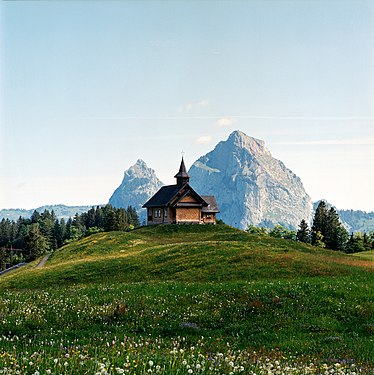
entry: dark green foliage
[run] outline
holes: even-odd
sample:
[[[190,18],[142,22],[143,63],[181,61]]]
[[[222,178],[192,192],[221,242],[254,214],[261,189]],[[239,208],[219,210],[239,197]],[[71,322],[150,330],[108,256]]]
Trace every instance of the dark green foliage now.
[[[246,231],[251,234],[259,235],[264,236],[270,235],[269,234],[268,229],[265,227],[257,227],[253,225],[249,225]]]
[[[45,236],[42,234],[39,223],[32,223],[28,228],[28,232],[25,238],[25,248],[29,254],[29,259],[35,259],[40,256],[46,253],[49,249],[49,245]]]
[[[318,231],[322,236],[324,240],[326,236],[327,217],[328,211],[327,206],[325,201],[320,201],[320,202],[315,212],[315,213],[312,226],[311,239],[313,245],[317,246],[317,235]]]
[[[249,225],[246,231],[251,234],[253,234],[263,236],[270,236],[270,237],[286,239],[295,241],[297,236],[296,232],[285,227],[279,224],[275,226],[271,229],[270,229],[264,226],[257,227],[253,225]]]
[[[135,209],[135,208],[130,205],[127,209],[127,211],[126,211],[128,216],[129,224],[136,228],[140,226],[140,223],[139,218]]]
[[[299,226],[299,230],[297,231],[296,238],[298,241],[306,243],[310,243],[311,242],[309,226],[304,219],[300,222]]]
[[[12,236],[11,235],[11,223],[9,219],[2,219],[0,226],[0,245],[3,246],[7,246],[11,241]]]
[[[63,245],[66,234],[66,224],[64,219],[61,219],[60,221],[56,219],[54,225],[53,232],[53,236],[56,242],[56,248],[58,248],[62,246]]]
[[[271,237],[287,239],[292,240],[296,240],[296,232],[288,229],[278,224],[271,230],[270,230],[269,234]]]
[[[370,236],[365,233],[357,232],[355,233],[351,233],[351,234],[345,248],[345,252],[348,253],[354,253],[372,250],[374,247],[374,237],[373,232]]]
[[[335,209],[331,207],[327,214],[326,220],[325,235],[324,241],[327,248],[334,250],[344,250],[346,243],[348,239],[348,233],[343,226]]]
[[[318,206],[315,213],[313,221],[311,237],[312,239],[312,244],[319,247],[322,241],[328,249],[344,251],[346,244],[348,240],[348,233],[344,227],[341,222],[338,214],[334,207],[328,207],[326,201],[321,201]]]

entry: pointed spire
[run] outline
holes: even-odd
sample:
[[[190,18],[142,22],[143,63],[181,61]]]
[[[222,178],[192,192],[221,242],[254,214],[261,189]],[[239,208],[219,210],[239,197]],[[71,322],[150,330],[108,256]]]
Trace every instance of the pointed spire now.
[[[187,172],[184,162],[183,155],[180,166],[179,171],[174,177],[177,179],[177,185],[181,186],[182,185],[189,182],[189,178],[190,178],[189,174]]]

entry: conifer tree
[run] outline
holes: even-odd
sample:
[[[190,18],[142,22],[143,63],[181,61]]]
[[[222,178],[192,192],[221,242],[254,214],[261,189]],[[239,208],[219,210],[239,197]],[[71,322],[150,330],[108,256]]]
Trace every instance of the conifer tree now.
[[[334,207],[328,208],[325,201],[321,201],[318,206],[315,213],[313,221],[312,230],[312,244],[318,247],[317,243],[321,241],[321,236],[322,236],[325,246],[330,249],[337,250],[344,250],[344,249],[349,237],[348,233],[344,227],[341,222],[338,214]],[[319,238],[317,238],[318,231],[320,234]]]
[[[34,210],[33,214],[32,214],[30,219],[31,221],[31,223],[39,223],[41,220],[41,216],[39,212],[35,210]]]
[[[304,219],[300,222],[296,237],[298,241],[306,243],[310,243],[311,241],[310,236],[310,232],[309,227],[305,220]]]
[[[323,201],[320,201],[316,210],[315,213],[312,226],[311,239],[313,245],[318,246],[317,243],[321,241],[320,237],[319,235],[317,239],[317,235],[318,231],[325,239],[326,233],[327,219],[328,211],[326,202],[322,200]]]
[[[139,217],[137,213],[135,208],[130,205],[127,209],[127,214],[129,222],[129,224],[133,225],[135,228],[140,226],[140,222]]]
[[[334,250],[344,250],[346,244],[348,240],[348,233],[341,223],[339,216],[334,207],[331,207],[327,214],[324,243],[325,242],[327,248]]]
[[[35,259],[40,256],[44,254],[49,248],[48,243],[46,239],[41,232],[39,223],[34,223],[29,226],[27,234],[25,238],[25,248],[29,251],[29,255],[30,259]]]

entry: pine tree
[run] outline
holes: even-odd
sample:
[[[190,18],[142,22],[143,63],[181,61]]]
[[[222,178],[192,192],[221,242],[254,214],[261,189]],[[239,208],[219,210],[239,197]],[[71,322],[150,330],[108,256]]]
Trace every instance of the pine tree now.
[[[56,243],[56,248],[58,248],[62,246],[64,242],[66,229],[66,225],[64,219],[60,219],[62,220],[60,221],[57,219],[56,218],[54,225],[53,232],[53,236]]]
[[[123,209],[117,209],[115,213],[115,218],[113,230],[119,231],[123,231],[127,230],[128,226],[128,219],[126,211]]]
[[[43,213],[40,216],[39,225],[40,223],[40,228],[41,232],[46,239],[48,243],[48,247],[52,250],[56,248],[56,242],[57,242],[54,236],[54,227],[55,215],[54,211],[50,212],[49,210],[45,209]]]
[[[312,237],[312,244],[318,247],[317,242],[320,243],[321,239],[316,237],[318,232],[321,234],[326,247],[330,249],[337,250],[344,250],[349,237],[348,233],[344,227],[341,222],[338,214],[333,207],[328,208],[325,201],[321,201],[318,206],[315,213],[313,221],[311,237]]]
[[[35,210],[34,210],[33,214],[32,214],[30,219],[31,221],[31,223],[39,223],[41,220],[41,216],[39,212]]]
[[[311,241],[313,245],[317,246],[317,242],[320,242],[321,240],[319,237],[317,240],[317,233],[320,232],[324,239],[326,235],[326,231],[327,221],[328,211],[326,202],[322,200],[323,201],[320,201],[316,210],[313,221],[311,235]]]
[[[99,228],[103,228],[104,226],[104,216],[102,207],[98,206],[97,206],[95,210],[95,215],[94,226]]]
[[[47,240],[46,239],[41,232],[39,223],[32,223],[28,228],[28,232],[25,238],[25,246],[27,251],[28,249],[30,259],[35,259],[43,254],[49,249]]]
[[[354,253],[355,251],[355,240],[353,231],[349,237],[349,241],[348,239],[345,250],[346,253]]]
[[[299,231],[298,229],[296,237],[297,241],[298,241],[306,243],[310,243],[311,242],[309,226],[304,219],[300,222],[299,227]]]
[[[5,219],[3,218],[0,224],[0,246],[8,246],[11,244],[12,236],[12,228],[11,223],[9,219]]]
[[[339,216],[334,207],[331,207],[327,215],[326,221],[326,225],[324,237],[324,241],[327,248],[334,250],[344,250],[346,244],[348,240],[348,233],[343,226],[340,220]]]
[[[127,214],[129,222],[129,224],[133,225],[135,228],[140,226],[140,222],[139,217],[137,213],[135,208],[130,205],[127,209]]]
[[[103,208],[103,226],[105,231],[111,231],[115,230],[116,224],[115,225],[116,217],[116,213],[114,208],[109,204]]]

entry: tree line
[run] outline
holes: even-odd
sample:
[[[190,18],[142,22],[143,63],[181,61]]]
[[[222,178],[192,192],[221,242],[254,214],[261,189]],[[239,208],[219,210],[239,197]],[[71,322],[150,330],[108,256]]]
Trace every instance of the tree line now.
[[[272,229],[250,225],[247,230],[250,233],[260,235],[267,235],[272,237],[281,238],[307,243],[319,247],[351,253],[366,251],[374,249],[374,230],[369,233],[363,232],[357,232],[349,234],[343,225],[335,208],[329,205],[324,201],[320,201],[314,215],[310,229],[308,224],[304,219],[300,222],[298,230],[290,230],[281,225],[277,225]]]
[[[16,221],[3,218],[0,223],[0,270],[5,268],[6,264],[12,265],[25,261],[33,260],[49,251],[53,251],[67,243],[95,233],[106,231],[125,231],[133,229],[140,225],[139,218],[135,209],[131,205],[127,209],[121,208],[115,208],[109,204],[103,207],[99,206],[95,207],[84,213],[75,215],[74,217],[67,220],[56,218],[54,211],[45,210],[42,214],[35,210],[29,219],[21,217]]]

